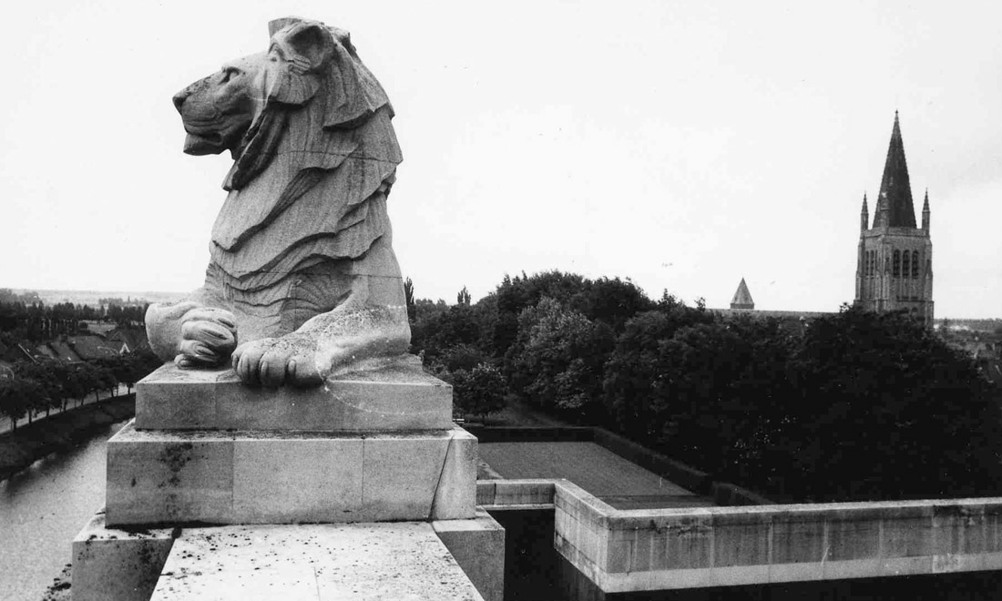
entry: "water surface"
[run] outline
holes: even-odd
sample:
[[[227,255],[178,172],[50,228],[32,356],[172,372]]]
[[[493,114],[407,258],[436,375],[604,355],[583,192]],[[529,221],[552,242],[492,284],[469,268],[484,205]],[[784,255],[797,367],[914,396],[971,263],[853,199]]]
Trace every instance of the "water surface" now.
[[[103,428],[73,449],[44,458],[25,470],[0,483],[0,599],[7,601],[38,601],[51,581],[71,559],[71,540],[105,502],[106,442],[125,422]]]

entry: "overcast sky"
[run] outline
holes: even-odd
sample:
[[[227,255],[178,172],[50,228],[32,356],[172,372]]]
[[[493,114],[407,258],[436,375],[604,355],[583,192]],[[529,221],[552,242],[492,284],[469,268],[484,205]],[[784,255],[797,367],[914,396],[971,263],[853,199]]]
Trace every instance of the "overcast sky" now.
[[[397,112],[394,122],[404,155],[389,204],[397,256],[418,297],[453,299],[463,285],[477,298],[493,290],[504,275],[558,268],[593,277],[629,277],[656,298],[664,288],[690,303],[702,296],[710,307],[725,307],[743,276],[759,309],[832,310],[853,299],[861,198],[877,194],[896,108],[900,122],[917,211],[926,187],[931,199],[937,317],[1002,317],[1002,10],[996,2],[601,2],[275,2],[135,2],[100,0],[7,3],[1,10],[6,74],[0,108],[0,286],[17,288],[184,291],[199,286],[208,260],[208,233],[226,194],[220,186],[231,159],[182,155],[183,128],[171,104],[172,94],[233,58],[267,49],[267,20],[292,14],[349,29],[360,55],[384,86]]]

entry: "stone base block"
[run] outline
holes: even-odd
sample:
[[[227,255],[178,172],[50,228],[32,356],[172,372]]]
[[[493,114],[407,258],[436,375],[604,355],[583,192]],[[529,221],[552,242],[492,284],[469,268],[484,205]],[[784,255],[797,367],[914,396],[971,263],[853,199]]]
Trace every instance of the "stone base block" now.
[[[136,384],[136,428],[142,430],[263,430],[324,432],[347,431],[367,432],[382,431],[448,429],[452,424],[452,387],[425,373],[417,356],[407,359],[384,360],[359,370],[330,377],[323,386],[309,389],[286,387],[275,389],[245,387],[231,368],[211,370],[181,369],[171,363],[163,366]]]
[[[103,513],[97,513],[72,542],[72,601],[147,601],[151,596],[174,541],[172,530],[164,529],[130,531],[106,528],[105,517]]]
[[[502,601],[504,597],[505,532],[502,526],[482,508],[478,508],[474,519],[458,520],[442,520],[432,522],[431,526],[468,577],[486,601]]]
[[[397,520],[462,519],[475,517],[477,439],[458,427],[447,430],[406,433],[342,434],[292,433],[265,435],[260,433],[197,431],[182,432],[138,431],[130,424],[108,442],[107,495],[107,523],[113,526],[200,523],[225,524],[368,522]]]
[[[186,529],[175,543],[152,597],[152,601],[190,601],[198,599],[229,600],[272,599],[364,601],[374,599],[424,601],[483,601],[481,596],[427,523],[398,523],[323,525],[251,526]]]

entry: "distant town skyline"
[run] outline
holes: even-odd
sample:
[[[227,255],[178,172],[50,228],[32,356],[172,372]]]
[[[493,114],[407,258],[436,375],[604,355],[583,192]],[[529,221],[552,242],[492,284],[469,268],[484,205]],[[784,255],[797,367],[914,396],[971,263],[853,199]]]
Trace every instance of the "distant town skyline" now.
[[[173,93],[235,57],[266,50],[268,20],[294,14],[348,29],[359,53],[386,89],[398,115],[394,121],[404,158],[389,204],[397,256],[418,297],[452,301],[464,285],[476,300],[493,290],[503,276],[557,269],[592,277],[629,277],[655,299],[664,289],[691,304],[702,297],[709,307],[726,307],[743,277],[760,310],[832,311],[853,300],[860,207],[864,192],[876,196],[897,109],[915,198],[930,194],[937,317],[1002,317],[1002,204],[1002,9],[989,2],[842,3],[817,7],[794,2],[665,3],[639,0],[615,11],[609,3],[515,2],[486,7],[451,1],[422,6],[398,2],[345,3],[294,2],[287,8],[263,1],[204,3],[99,2],[28,3],[5,10],[12,27],[1,43],[12,60],[0,109],[0,193],[4,197],[0,230],[0,288],[183,292],[201,284],[210,228],[226,194],[220,187],[231,158],[184,156],[182,123],[169,101]]]

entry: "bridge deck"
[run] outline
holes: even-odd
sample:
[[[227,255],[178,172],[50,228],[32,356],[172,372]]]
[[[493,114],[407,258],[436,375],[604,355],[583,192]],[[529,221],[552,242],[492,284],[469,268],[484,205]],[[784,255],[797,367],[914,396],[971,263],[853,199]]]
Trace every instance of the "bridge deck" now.
[[[429,524],[397,522],[330,525],[236,526],[213,528],[186,529],[175,542],[153,593],[152,601],[260,600],[311,601],[381,599],[405,599],[417,601],[483,601],[481,597]]]

